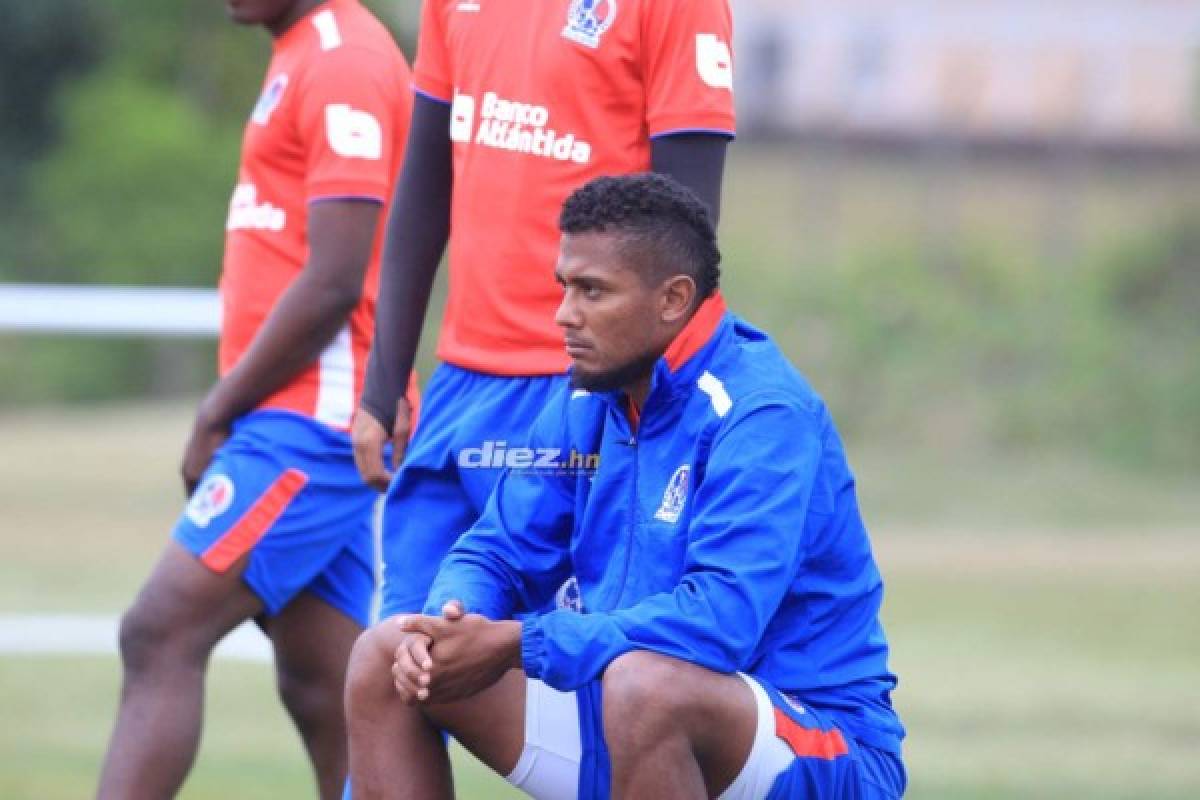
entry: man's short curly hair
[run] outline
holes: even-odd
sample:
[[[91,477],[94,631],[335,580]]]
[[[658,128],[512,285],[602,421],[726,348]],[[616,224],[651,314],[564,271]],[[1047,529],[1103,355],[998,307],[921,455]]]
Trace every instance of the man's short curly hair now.
[[[720,256],[714,229],[707,208],[693,192],[669,177],[654,172],[595,178],[576,190],[564,203],[559,219],[559,229],[566,234],[614,232],[622,235],[621,251],[650,285],[676,274],[686,274],[696,282],[698,303],[718,289]]]

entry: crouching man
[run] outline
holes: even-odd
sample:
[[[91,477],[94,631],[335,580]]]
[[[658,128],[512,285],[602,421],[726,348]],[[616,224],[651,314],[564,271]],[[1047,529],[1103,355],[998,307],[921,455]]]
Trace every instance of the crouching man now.
[[[478,522],[462,536],[441,567],[423,615],[396,617],[360,639],[347,686],[354,798],[450,798],[454,793],[441,731],[448,731],[493,769],[535,798],[897,798],[906,784],[899,748],[904,731],[891,705],[886,641],[878,619],[882,590],[839,436],[824,404],[766,335],[727,312],[717,289],[719,254],[704,205],[668,177],[637,175],[595,179],[568,198],[559,217],[563,237],[556,274],[565,291],[557,316],[572,363],[570,388],[548,398],[528,449],[502,453],[508,468]],[[558,591],[557,609],[513,620],[514,613],[544,608]]]

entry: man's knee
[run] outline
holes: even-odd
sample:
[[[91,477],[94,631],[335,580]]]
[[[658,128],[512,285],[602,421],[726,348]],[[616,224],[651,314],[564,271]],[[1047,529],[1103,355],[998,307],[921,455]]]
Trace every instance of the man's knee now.
[[[632,651],[617,658],[606,668],[602,679],[603,713],[605,727],[630,732],[643,731],[648,734],[665,729],[679,730],[693,698],[686,664],[670,657],[644,651]]]
[[[391,670],[394,659],[394,652],[399,643],[390,641],[388,626],[381,622],[360,634],[352,649],[346,675],[345,698],[347,713],[352,716],[356,713],[368,712],[382,703],[400,702],[393,686]]]
[[[139,600],[124,613],[119,626],[118,643],[123,665],[128,673],[137,674],[153,669],[160,665],[183,664],[203,665],[206,655],[204,648],[190,641],[187,631],[173,624],[166,615]]]
[[[304,729],[331,724],[340,724],[343,713],[343,688],[338,675],[322,675],[281,664],[277,670],[278,695],[297,725]]]

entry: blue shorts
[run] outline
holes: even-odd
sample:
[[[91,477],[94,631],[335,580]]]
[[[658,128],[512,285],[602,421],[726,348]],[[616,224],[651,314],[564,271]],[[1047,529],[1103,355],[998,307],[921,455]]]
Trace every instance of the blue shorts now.
[[[460,535],[473,526],[503,471],[506,451],[525,444],[531,425],[554,392],[566,382],[566,376],[507,377],[490,375],[443,364],[434,371],[423,395],[419,422],[402,464],[387,491],[383,520],[384,581],[381,617],[421,610],[442,560]]]
[[[173,537],[215,572],[225,572],[249,553],[242,579],[261,600],[268,614],[275,615],[299,593],[306,589],[365,627],[368,623],[374,586],[374,542],[371,524],[377,493],[362,481],[355,466],[349,433],[334,430],[301,415],[283,411],[264,410],[250,413],[234,422],[232,435],[216,453],[174,529]]]
[[[755,689],[759,713],[759,730],[743,771],[721,797],[787,800],[896,800],[903,795],[908,780],[899,754],[866,745],[843,733],[837,723],[837,713],[800,705],[759,679],[742,677],[763,690]],[[602,800],[611,794],[611,767],[603,733],[602,681],[594,681],[575,692],[579,717],[579,751],[578,800]]]
[[[899,754],[858,742],[838,728],[838,712],[828,712],[799,704],[772,687],[760,681],[775,709],[776,735],[787,743],[796,757],[775,780],[765,800],[791,800],[798,798],[849,800],[896,800],[902,796],[907,784],[907,775]]]

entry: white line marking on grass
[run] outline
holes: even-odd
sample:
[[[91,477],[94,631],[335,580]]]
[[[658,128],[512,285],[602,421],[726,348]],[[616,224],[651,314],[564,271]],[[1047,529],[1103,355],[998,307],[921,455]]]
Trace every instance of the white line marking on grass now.
[[[0,614],[0,655],[10,656],[61,655],[105,655],[117,657],[118,617],[100,615],[52,614],[30,614],[26,615]],[[216,648],[214,656],[225,660],[255,662],[269,662],[273,659],[270,642],[252,622],[246,622],[230,633]]]

